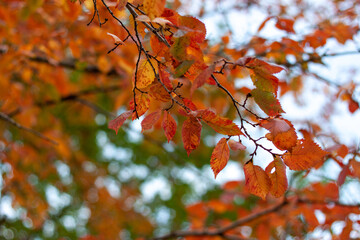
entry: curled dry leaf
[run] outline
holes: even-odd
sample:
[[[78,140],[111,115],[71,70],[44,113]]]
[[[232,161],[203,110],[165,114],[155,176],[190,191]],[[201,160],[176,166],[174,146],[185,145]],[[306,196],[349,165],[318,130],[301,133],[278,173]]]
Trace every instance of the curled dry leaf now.
[[[115,44],[123,44],[123,41],[117,36],[113,34],[108,32],[107,35],[111,36],[113,39]]]

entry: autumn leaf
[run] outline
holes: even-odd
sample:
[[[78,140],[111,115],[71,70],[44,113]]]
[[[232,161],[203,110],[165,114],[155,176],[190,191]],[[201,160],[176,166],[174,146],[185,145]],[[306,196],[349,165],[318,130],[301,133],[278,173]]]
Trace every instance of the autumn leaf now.
[[[183,61],[175,70],[175,74],[174,77],[179,78],[177,77],[182,77],[189,69],[194,63],[194,61],[192,60],[185,60],[187,61]]]
[[[234,151],[245,150],[246,148],[246,146],[245,146],[240,142],[235,141],[231,139],[228,141],[229,147],[232,148],[230,149]]]
[[[136,74],[137,74],[136,87],[140,89],[146,88],[148,86],[154,81],[155,77],[154,69],[155,69],[156,72],[158,68],[157,65],[157,63],[153,60],[150,62],[144,59],[139,62],[139,67]]]
[[[128,1],[126,0],[117,0],[117,2],[115,8],[117,8],[119,10],[123,10],[125,7]]]
[[[216,179],[216,177],[221,170],[227,165],[229,159],[229,155],[230,153],[229,148],[227,144],[227,140],[226,138],[222,138],[217,144],[214,149],[212,153],[210,161],[210,165],[214,173],[215,177]]]
[[[203,121],[217,132],[221,134],[232,136],[238,135],[242,135],[243,134],[238,126],[229,119],[216,115],[214,112],[208,109],[204,109],[202,110],[198,110],[194,112],[194,113],[196,117],[200,117]]]
[[[171,96],[170,95],[165,89],[161,83],[157,82],[151,85],[149,91],[149,95],[153,98],[159,101],[166,102],[170,101],[171,100]]]
[[[161,115],[161,110],[157,110],[145,116],[141,123],[142,128],[142,132],[146,130],[148,130],[152,128],[154,124],[158,121]]]
[[[183,37],[175,38],[173,43],[170,49],[170,52],[175,59],[181,62],[186,60],[187,58],[187,54],[186,49],[190,44],[190,38],[187,36],[181,36]]]
[[[199,74],[198,76],[194,81],[191,88],[191,96],[195,90],[205,84],[206,82],[210,77],[214,70],[215,66],[213,65],[211,65]]]
[[[337,183],[337,184],[339,187],[343,185],[346,179],[346,178],[350,173],[349,165],[345,165],[341,171],[338,176]]]
[[[111,36],[113,39],[115,44],[123,44],[123,40],[122,42],[121,39],[117,36],[108,32],[107,35]]]
[[[360,179],[360,162],[359,162],[354,159],[350,159],[349,164],[351,166],[352,170],[352,174],[356,177]]]
[[[121,114],[116,118],[110,121],[108,125],[108,128],[116,131],[116,135],[118,133],[118,129],[122,126],[126,119],[129,118],[133,111],[131,110],[130,110]]]
[[[182,138],[185,150],[186,150],[188,155],[195,149],[199,146],[200,142],[201,130],[202,126],[200,122],[197,118],[193,117],[190,117],[184,121],[182,128]]]
[[[144,0],[143,2],[143,6],[145,13],[150,17],[148,18],[153,19],[160,16],[163,12],[165,7],[166,0]]]
[[[169,143],[172,138],[173,138],[176,132],[177,126],[176,122],[173,117],[172,117],[168,111],[165,111],[162,123],[162,128],[164,129],[165,135]]]
[[[255,101],[258,105],[267,115],[272,116],[276,116],[284,112],[281,107],[280,103],[274,94],[270,92],[259,90],[261,89],[252,89],[251,94],[254,98]]]
[[[187,16],[183,16],[181,17],[180,18],[180,26],[185,27],[186,30],[190,30],[188,34],[193,42],[198,43],[202,43],[205,39],[206,33],[206,29],[205,24],[196,18],[194,17]]]
[[[297,141],[297,145],[290,151],[286,152],[283,156],[284,161],[287,166],[292,170],[305,170],[309,169],[319,163],[324,157],[327,153],[327,152],[321,149],[316,143],[309,139],[302,139]]]
[[[237,60],[235,63],[240,66],[248,68],[250,72],[250,76],[253,82],[257,89],[267,92],[272,92],[276,97],[278,88],[279,82],[278,78],[272,74],[281,72],[284,68],[280,66],[276,65],[270,64],[262,60],[255,58],[248,57],[244,57]]]
[[[133,120],[140,117],[141,116],[146,113],[146,112],[149,108],[150,104],[150,99],[148,94],[146,93],[139,93],[135,95],[136,107],[134,103],[134,99],[132,99],[129,105],[130,109],[133,109],[134,111],[132,115],[132,120]]]
[[[277,22],[275,26],[279,29],[286,31],[290,33],[295,33],[293,26],[294,24],[294,20],[290,19],[282,18],[278,18]]]
[[[250,193],[260,197],[265,200],[266,196],[269,192],[271,188],[271,181],[270,179],[266,173],[261,167],[255,165],[254,166],[252,161],[248,161],[244,166],[245,180],[245,184]]]
[[[271,187],[270,192],[273,196],[277,197],[281,197],[284,194],[288,187],[287,177],[286,174],[286,167],[285,165],[279,156],[276,156],[272,162],[266,167],[265,171],[268,175],[271,181]]]
[[[271,119],[272,118],[265,120],[261,121],[261,126],[265,128],[271,132],[265,136],[279,149],[282,150],[291,150],[297,143],[297,135],[293,126],[289,121],[281,118],[277,118]]]

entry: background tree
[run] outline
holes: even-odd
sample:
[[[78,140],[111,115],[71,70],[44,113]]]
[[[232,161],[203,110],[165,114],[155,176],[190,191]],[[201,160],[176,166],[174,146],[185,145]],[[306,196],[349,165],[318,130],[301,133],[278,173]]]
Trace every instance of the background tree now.
[[[167,239],[182,237],[189,239],[273,239],[323,237],[343,239],[359,237],[359,202],[343,196],[360,194],[357,188],[349,188],[360,176],[358,137],[336,130],[332,124],[338,110],[359,120],[358,87],[359,77],[357,68],[342,67],[340,76],[336,78],[320,75],[319,66],[326,66],[327,60],[342,57],[340,61],[359,53],[359,7],[356,0],[316,2],[300,1],[208,1],[197,2],[153,0],[115,1],[98,0],[74,2],[62,0],[0,1],[0,68],[1,170],[0,237],[7,239]],[[232,169],[244,171],[244,175],[220,185]],[[289,114],[293,109],[302,112],[302,116]],[[205,25],[200,19],[209,23],[207,39]],[[317,109],[305,110],[309,103]],[[339,127],[347,125],[344,118]]]

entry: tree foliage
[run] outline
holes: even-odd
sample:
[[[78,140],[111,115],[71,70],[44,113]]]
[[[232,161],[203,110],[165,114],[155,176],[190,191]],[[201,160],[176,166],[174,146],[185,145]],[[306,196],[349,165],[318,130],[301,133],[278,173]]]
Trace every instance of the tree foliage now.
[[[344,187],[360,179],[359,149],[356,142],[345,142],[341,133],[328,126],[336,112],[336,103],[347,107],[346,114],[359,117],[358,78],[357,69],[343,69],[344,74],[336,82],[319,74],[315,67],[326,66],[326,59],[360,54],[359,48],[348,49],[356,45],[359,34],[359,8],[356,0],[331,1],[313,8],[307,1],[259,1],[210,1],[120,0],[90,0],[70,1],[17,0],[0,2],[0,97],[0,157],[1,189],[0,214],[0,236],[7,239],[168,239],[184,237],[192,239],[280,239],[320,235],[340,239],[359,237],[359,202],[344,201],[341,196]],[[306,101],[321,105],[322,111],[307,118],[293,118],[283,103],[291,99],[300,104]],[[230,168],[241,169],[245,176],[219,185],[217,180]],[[212,15],[223,16],[214,36],[208,35],[204,21]],[[317,103],[314,96],[306,93],[312,86],[325,99],[325,103]],[[254,28],[254,23],[241,22],[241,16],[252,17],[262,18]],[[247,33],[239,39],[233,26],[248,28]],[[214,173],[209,177],[208,168]]]

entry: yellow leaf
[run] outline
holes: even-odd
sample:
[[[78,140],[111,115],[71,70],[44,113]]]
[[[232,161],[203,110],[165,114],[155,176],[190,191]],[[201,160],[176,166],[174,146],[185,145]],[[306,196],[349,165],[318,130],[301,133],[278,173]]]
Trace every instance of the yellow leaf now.
[[[137,78],[135,79],[136,83],[135,83],[137,88],[141,89],[145,88],[151,84],[154,81],[155,77],[155,71],[156,73],[158,68],[156,61],[155,63],[155,60],[152,60],[150,65],[150,62],[146,60],[141,60],[139,64],[139,67],[137,71]]]
[[[166,0],[144,0],[143,5],[145,13],[147,13],[150,19],[153,19],[160,16],[163,12],[165,7]]]

